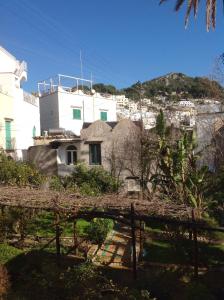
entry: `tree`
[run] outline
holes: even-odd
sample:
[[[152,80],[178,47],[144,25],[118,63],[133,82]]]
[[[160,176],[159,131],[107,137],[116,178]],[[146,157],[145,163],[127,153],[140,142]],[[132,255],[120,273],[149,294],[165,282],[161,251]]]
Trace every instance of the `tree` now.
[[[214,29],[216,25],[216,12],[217,0],[206,0],[206,24],[207,30],[208,32],[211,26],[214,28],[212,29]],[[177,11],[181,8],[183,4],[187,2],[187,9],[185,17],[185,26],[187,26],[190,14],[193,10],[194,17],[198,16],[197,15],[199,4],[200,0],[176,0],[175,9],[175,11]],[[160,0],[160,4],[161,4],[167,1],[168,0]]]
[[[198,215],[200,218],[203,205],[203,197],[204,179],[207,172],[207,167],[197,167],[197,157],[194,153],[195,143],[194,133],[180,130],[178,135],[174,138],[171,137],[171,133],[163,126],[160,126],[164,123],[161,112],[157,119],[157,132],[159,141],[158,162],[158,168],[156,173],[150,178],[154,186],[158,191],[161,198],[177,203],[181,203],[194,208],[198,209]]]

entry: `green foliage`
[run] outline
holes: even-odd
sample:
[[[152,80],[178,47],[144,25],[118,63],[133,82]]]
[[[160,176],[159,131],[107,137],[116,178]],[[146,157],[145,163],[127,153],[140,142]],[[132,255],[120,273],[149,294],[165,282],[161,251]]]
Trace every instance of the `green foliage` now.
[[[108,94],[114,95],[118,94],[118,92],[116,88],[117,87],[115,87],[112,85],[106,85],[102,83],[97,83],[99,84],[95,84],[94,83],[93,88],[96,92]]]
[[[24,255],[20,255],[8,262],[6,266],[12,279],[12,287],[9,299],[15,300],[20,299],[46,300],[51,299],[61,299],[65,300],[82,299],[106,299],[104,300],[120,299],[124,300],[129,299],[135,300],[136,299],[151,299],[150,294],[147,290],[140,291],[122,287],[106,277],[97,267],[90,263],[83,263],[76,265],[68,260],[63,260],[60,266],[56,263],[54,255],[43,251],[33,251]]]
[[[217,172],[213,173],[208,173],[206,179],[206,183],[204,191],[204,193],[206,200],[209,212],[209,214],[215,218],[219,223],[222,226],[224,226],[224,174],[224,168],[222,165],[219,170]]]
[[[159,188],[161,197],[168,200],[185,204],[201,210],[203,206],[203,194],[205,183],[205,177],[208,170],[206,166],[199,168],[197,165],[197,157],[194,153],[194,149],[196,144],[195,141],[194,133],[192,132],[183,131],[179,130],[177,137],[173,139],[171,135],[172,129],[170,132],[166,130],[162,112],[161,112],[157,119],[157,126],[156,128],[159,142],[158,153],[158,168],[156,173],[151,178],[154,188]]]
[[[30,185],[36,187],[40,186],[44,179],[44,178],[35,167],[27,163],[21,162],[17,162],[12,159],[8,157],[4,154],[0,152],[0,183],[13,185],[24,186]]]
[[[116,192],[118,188],[119,183],[118,183],[116,178],[112,177],[109,172],[105,171],[102,167],[87,168],[84,164],[78,164],[73,174],[72,175],[72,179],[71,179],[74,184],[80,188],[80,192],[85,195],[89,195],[96,196],[102,193],[105,193]]]
[[[97,218],[92,221],[91,221],[89,225],[86,229],[85,231],[89,239],[90,240],[94,243],[100,245],[105,239],[108,233],[113,229],[114,223],[111,219],[105,219]]]
[[[9,245],[5,243],[1,243],[0,246],[0,264],[4,264],[6,263],[15,257],[22,253],[23,253],[23,251],[19,249]]]
[[[160,112],[158,116],[157,115],[156,124],[156,131],[158,135],[161,139],[165,137],[166,126],[165,121],[164,115],[162,110],[160,110]]]

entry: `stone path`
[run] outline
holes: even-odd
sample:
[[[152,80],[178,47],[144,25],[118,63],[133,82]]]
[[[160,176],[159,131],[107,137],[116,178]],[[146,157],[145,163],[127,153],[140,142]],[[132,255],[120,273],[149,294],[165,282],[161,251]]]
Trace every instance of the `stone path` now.
[[[94,263],[100,265],[109,266],[115,268],[129,268],[131,265],[131,251],[132,253],[131,241],[130,228],[126,227],[122,225],[117,226],[110,232],[105,241],[100,248],[96,253],[93,259]],[[137,254],[139,251],[139,244],[137,241],[136,246]]]

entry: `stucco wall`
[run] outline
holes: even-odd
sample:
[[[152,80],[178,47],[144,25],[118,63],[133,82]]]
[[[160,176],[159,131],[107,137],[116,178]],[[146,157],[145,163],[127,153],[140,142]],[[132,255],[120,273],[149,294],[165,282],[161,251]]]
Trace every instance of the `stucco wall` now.
[[[28,149],[28,160],[36,165],[37,168],[47,175],[57,175],[57,169],[58,171],[57,164],[57,150],[51,148],[50,145],[41,145],[37,146],[33,146]]]
[[[4,149],[5,149],[6,142],[5,139],[5,119],[10,119],[12,123],[11,125],[12,130],[11,134],[12,140],[13,143],[11,144],[15,143],[15,137],[16,133],[14,120],[13,107],[13,102],[14,102],[12,97],[3,93],[0,90],[0,147]]]
[[[33,136],[33,128],[35,125],[36,131],[36,136],[40,135],[40,123],[39,104],[38,97],[36,100],[36,105],[24,101],[24,97],[23,90],[19,88],[15,88],[14,112],[14,116],[16,131],[16,150],[18,159],[27,159],[24,156],[25,150],[27,150],[30,146],[34,145]]]
[[[101,111],[107,111],[107,121],[117,121],[116,110],[116,101],[111,98],[102,97],[98,94],[92,95],[86,95],[81,92],[67,92],[59,87],[57,92],[53,93],[44,96],[40,98],[40,108],[41,130],[49,130],[49,128],[62,128],[73,131],[77,135],[79,135],[82,128],[83,122],[93,122],[100,119],[100,115]],[[77,108],[81,110],[81,120],[77,120],[73,119],[73,109]]]
[[[43,131],[47,130],[47,131],[51,128],[59,128],[59,122],[58,103],[58,96],[57,92],[56,92],[49,95],[42,96],[39,101],[40,109],[40,116],[41,132],[43,135]]]

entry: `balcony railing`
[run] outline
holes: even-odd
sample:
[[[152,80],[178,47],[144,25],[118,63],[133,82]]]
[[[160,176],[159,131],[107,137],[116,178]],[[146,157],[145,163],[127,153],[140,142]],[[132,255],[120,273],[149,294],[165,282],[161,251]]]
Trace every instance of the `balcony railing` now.
[[[31,94],[24,91],[23,93],[23,97],[24,101],[25,101],[35,106],[38,106],[38,98]]]

